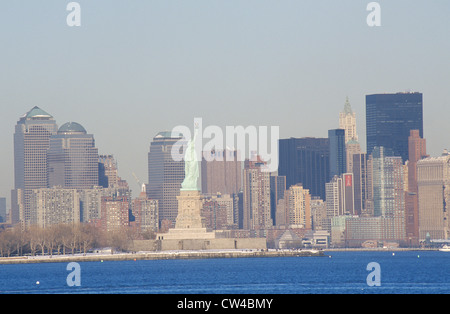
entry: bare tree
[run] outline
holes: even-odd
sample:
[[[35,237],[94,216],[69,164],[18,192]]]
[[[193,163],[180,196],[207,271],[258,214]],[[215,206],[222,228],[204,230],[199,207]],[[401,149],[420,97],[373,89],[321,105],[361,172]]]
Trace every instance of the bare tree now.
[[[11,254],[15,247],[15,243],[14,236],[13,232],[11,230],[7,230],[0,233],[0,255],[10,257]]]
[[[34,240],[35,240],[38,247],[40,247],[42,257],[45,253],[46,241],[46,229],[37,227],[34,231]]]
[[[142,237],[139,230],[127,227],[124,227],[110,232],[103,231],[94,225],[81,223],[79,224],[62,224],[50,226],[43,228],[36,225],[28,226],[24,231],[20,225],[10,229],[0,231],[0,256],[10,256],[13,254],[22,255],[28,252],[34,257],[38,249],[43,256],[46,253],[52,256],[56,248],[58,254],[66,254],[66,249],[70,250],[73,256],[77,252],[83,252],[85,255],[93,246],[102,247],[109,246],[116,250],[123,251],[127,250],[131,242],[135,239]],[[145,233],[144,237],[154,237],[153,233]]]
[[[12,229],[12,230],[14,237],[16,247],[15,250],[16,254],[19,256],[23,255],[23,249],[26,244],[26,235],[24,231],[22,230],[22,226],[18,225]]]
[[[54,256],[53,255],[54,248],[56,244],[57,226],[56,224],[45,229],[45,240],[46,240],[45,244],[47,248],[47,251],[50,256]]]
[[[72,227],[71,225],[63,224],[58,226],[58,236],[63,249],[63,253],[65,256],[66,252],[66,248],[70,248],[71,247],[72,231]]]
[[[89,249],[92,248],[92,244],[94,243],[95,239],[95,228],[91,225],[87,224],[83,224],[79,226],[79,231],[80,233],[79,238],[80,244],[82,247],[83,253],[86,254]]]
[[[70,225],[68,229],[68,248],[71,249],[72,255],[76,254],[75,253],[75,251],[79,243],[80,234],[79,230],[78,225]]]
[[[35,225],[31,225],[33,226],[29,226],[26,231],[26,238],[30,248],[31,255],[34,256],[35,256],[37,249],[38,244],[37,240],[38,232],[39,234],[41,228]]]
[[[124,251],[128,249],[130,241],[127,232],[127,228],[125,227],[123,228],[118,229],[108,232],[108,237],[109,241],[108,242],[111,247],[120,251]]]

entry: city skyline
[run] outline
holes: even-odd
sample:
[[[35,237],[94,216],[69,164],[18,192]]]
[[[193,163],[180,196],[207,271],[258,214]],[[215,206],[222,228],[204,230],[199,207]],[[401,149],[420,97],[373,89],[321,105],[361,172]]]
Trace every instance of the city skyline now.
[[[113,154],[118,162],[120,175],[128,181],[134,192],[140,191],[132,176],[134,171],[141,180],[146,179],[148,143],[160,130],[169,130],[176,125],[190,125],[194,116],[202,116],[206,124],[224,125],[280,125],[280,138],[299,137],[327,137],[327,130],[339,127],[337,117],[348,97],[357,118],[361,149],[365,152],[365,95],[377,93],[393,93],[407,90],[420,91],[424,96],[424,135],[429,156],[438,156],[444,148],[450,148],[444,111],[450,93],[446,88],[450,73],[444,61],[450,50],[450,44],[443,40],[450,23],[446,17],[450,4],[444,1],[436,2],[431,6],[424,1],[379,2],[382,8],[382,27],[370,28],[365,24],[367,3],[322,1],[316,3],[292,2],[216,2],[192,1],[189,5],[178,2],[170,4],[164,3],[124,4],[117,1],[80,2],[83,9],[82,26],[78,29],[69,29],[65,23],[65,3],[61,8],[55,3],[30,3],[25,6],[12,2],[6,3],[0,15],[0,37],[4,38],[5,48],[1,53],[1,101],[3,111],[0,122],[2,152],[1,163],[0,196],[10,199],[10,191],[14,187],[12,134],[17,118],[35,105],[52,114],[58,122],[77,121],[96,137],[96,144],[100,154]],[[194,115],[188,114],[188,107],[194,108]]]
[[[83,126],[76,122],[67,122],[59,125],[57,120],[50,114],[40,108],[36,106],[29,110],[26,114],[21,116],[18,121],[19,125],[23,119],[33,115],[37,112],[38,113],[42,112],[50,117],[52,122],[55,128],[59,129],[57,133],[67,134],[71,134],[70,132],[74,132],[74,134],[86,134],[86,131]],[[328,138],[321,138],[305,136],[300,138],[296,139],[298,141],[321,141],[325,140],[327,142],[325,146],[328,147],[328,141],[330,137],[330,132],[343,131],[343,129],[339,129],[328,130]],[[140,179],[133,174],[136,179],[130,181],[131,185],[130,189],[132,190],[134,198],[139,195],[140,189],[135,187],[134,186],[134,182]],[[164,131],[162,132],[158,132],[153,138],[153,140],[161,137],[161,134],[168,134],[172,137],[171,131],[168,132]],[[69,130],[69,132],[62,130],[72,126],[82,128],[82,130],[75,130],[76,132]],[[283,142],[296,140],[292,137],[280,138],[280,143]],[[98,152],[99,157],[103,155],[107,154],[111,156],[115,156],[114,152]],[[411,93],[404,93],[403,92],[390,94],[393,95],[398,94],[402,94],[406,95],[410,94],[412,95],[417,94],[417,92]],[[174,143],[182,138],[180,137],[174,136]],[[433,157],[437,157],[447,148],[445,148],[439,154],[433,155],[429,155]],[[147,166],[150,167],[150,162],[151,161],[147,160]],[[151,147],[152,141],[146,145]],[[88,137],[93,137],[93,134],[89,134]],[[146,156],[149,156],[150,151],[148,151]],[[390,95],[387,93],[383,93],[382,95]],[[7,201],[10,195],[6,195]],[[331,171],[330,172],[330,179],[332,178]],[[148,167],[146,172],[150,171]],[[284,170],[283,175],[286,175],[285,172]],[[364,152],[370,155],[365,150]],[[99,150],[96,148],[94,149],[97,151]],[[348,98],[346,102],[348,104]],[[118,174],[121,174],[119,170]],[[138,183],[139,187],[141,183]],[[150,183],[149,181],[145,183]],[[325,179],[326,182],[328,179]],[[342,137],[344,136],[342,133]],[[180,176],[180,180],[182,179]],[[98,182],[98,180],[95,181]]]

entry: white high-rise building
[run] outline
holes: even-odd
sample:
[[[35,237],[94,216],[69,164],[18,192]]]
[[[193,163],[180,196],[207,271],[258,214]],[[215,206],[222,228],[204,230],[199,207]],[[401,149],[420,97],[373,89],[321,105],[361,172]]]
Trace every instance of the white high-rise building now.
[[[358,137],[356,127],[356,113],[352,111],[351,105],[350,105],[348,97],[347,96],[346,102],[344,106],[344,111],[340,112],[339,119],[339,128],[345,130],[345,143],[347,143],[351,140],[358,141]]]
[[[356,113],[352,111],[351,105],[347,96],[344,109],[339,115],[339,128],[345,130],[346,159],[346,166],[347,172],[353,172],[353,155],[361,153],[360,145],[358,141],[357,129],[356,122]]]

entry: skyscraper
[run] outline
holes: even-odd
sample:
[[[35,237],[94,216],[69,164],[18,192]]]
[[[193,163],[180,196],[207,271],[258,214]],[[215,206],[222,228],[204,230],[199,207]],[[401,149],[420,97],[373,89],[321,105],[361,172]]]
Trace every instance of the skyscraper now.
[[[285,220],[284,218],[282,223],[277,222],[276,219],[277,206],[279,201],[284,199],[284,195],[286,190],[286,177],[284,176],[272,175],[270,177],[270,186],[271,208],[271,217],[274,223],[274,225],[281,224],[285,224]]]
[[[329,138],[292,138],[288,139],[279,139],[279,163],[278,174],[281,176],[286,176],[286,188],[301,182],[303,187],[309,190],[312,196],[318,196],[325,200],[325,183],[330,179],[329,158]]]
[[[339,113],[339,128],[345,130],[345,146],[347,166],[346,172],[353,172],[353,155],[361,153],[361,147],[358,141],[358,135],[356,131],[356,113],[352,109],[349,102],[347,97],[346,102],[345,100],[344,110]]]
[[[230,150],[225,150],[204,152],[203,154],[207,153],[211,155],[211,160],[206,160],[204,155],[201,162],[202,190],[202,194],[214,194],[218,193],[227,194],[237,194],[241,188],[241,184],[242,162],[240,161],[239,152],[235,150]]]
[[[400,212],[404,212],[404,178],[402,160],[397,156],[393,156],[391,151],[382,147],[376,147],[373,152],[372,156],[373,172],[373,190],[374,212],[374,216],[392,217]]]
[[[273,222],[271,218],[270,186],[270,173],[266,171],[262,171],[262,168],[266,166],[259,158],[258,161],[245,161],[243,175],[243,195],[244,199],[243,222],[244,229],[255,230],[260,230],[269,228],[273,226]]]
[[[392,150],[395,156],[401,156],[404,163],[408,158],[408,138],[410,134],[410,130],[419,130],[420,137],[423,138],[423,98],[422,93],[414,93],[378,94],[366,95],[366,125],[367,147],[367,153],[371,154],[375,146],[388,148]]]
[[[47,151],[49,147],[50,137],[56,134],[58,129],[54,118],[49,114],[38,107],[34,107],[20,118],[15,127],[14,140],[14,159],[15,181],[15,190],[12,194],[12,215],[13,223],[21,222],[27,225],[37,223],[37,212],[31,212],[30,205],[31,189],[47,188],[48,184],[47,165]]]
[[[286,203],[287,219],[287,224],[292,228],[312,229],[311,210],[311,197],[308,190],[303,188],[301,184],[291,186],[286,192],[286,196],[285,199]]]
[[[376,147],[373,151],[372,157],[373,175],[373,196],[374,216],[386,218],[387,223],[384,233],[389,234],[388,238],[395,239],[402,241],[406,239],[405,224],[405,214],[404,169],[402,161],[400,156],[393,156],[391,151],[382,147]]]
[[[147,194],[151,200],[158,200],[159,206],[158,218],[160,223],[164,220],[169,220],[174,226],[178,213],[178,202],[176,197],[180,194],[181,184],[184,180],[185,172],[183,160],[177,161],[172,158],[171,152],[173,145],[182,139],[182,135],[169,132],[159,132],[153,139],[150,145],[150,150],[148,154],[148,183]]]
[[[417,168],[418,191],[419,223],[419,240],[425,240],[428,236],[432,239],[448,239],[450,236],[449,210],[450,198],[450,156],[447,151],[441,157],[430,157],[417,161]]]
[[[373,216],[373,199],[372,164],[372,160],[365,152],[360,154],[353,154],[353,168],[355,209],[355,214],[358,215],[368,217]]]
[[[70,122],[61,126],[56,135],[50,136],[50,146],[47,154],[48,176],[49,187],[59,186],[65,188],[88,189],[98,185],[98,150],[95,146],[93,135],[87,133],[83,126],[74,122]]]
[[[2,197],[0,197],[0,223],[6,222],[7,211],[6,208],[6,198]]]
[[[345,138],[346,160],[346,171],[350,173],[353,171],[353,155],[361,153],[360,145],[358,139],[356,124],[356,113],[352,109],[347,96],[346,102],[344,106],[344,110],[339,114],[339,128],[345,130]]]
[[[356,124],[356,114],[352,109],[347,96],[346,102],[344,106],[344,111],[340,112],[339,119],[339,128],[345,130],[345,143],[347,143],[352,140],[357,141],[358,141],[357,129]]]
[[[343,195],[342,187],[343,189],[342,178],[339,176],[334,176],[330,181],[326,183],[326,215],[327,219],[325,224],[326,230],[331,231],[331,224],[332,218],[337,216],[341,216],[345,214],[342,193]]]
[[[408,140],[409,146],[408,169],[408,190],[406,194],[405,220],[406,235],[411,244],[418,244],[419,236],[419,219],[418,196],[417,165],[418,161],[426,157],[426,140],[419,137],[419,130],[411,130],[409,139]]]
[[[100,155],[98,160],[99,174],[99,186],[106,188],[110,187],[114,187],[118,185],[119,180],[117,163],[113,155]]]
[[[158,232],[158,201],[149,199],[146,194],[145,185],[144,185],[138,198],[134,199],[132,203],[132,211],[135,218],[135,222],[138,228],[142,231],[149,231]]]
[[[345,129],[334,129],[328,131],[329,147],[330,174],[331,178],[335,176],[340,176],[341,174],[346,172],[346,156],[345,133]]]

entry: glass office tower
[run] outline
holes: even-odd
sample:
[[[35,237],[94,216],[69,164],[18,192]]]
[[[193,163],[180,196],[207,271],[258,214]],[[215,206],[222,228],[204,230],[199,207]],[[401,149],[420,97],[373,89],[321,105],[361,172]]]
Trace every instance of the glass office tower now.
[[[95,141],[93,135],[87,133],[83,126],[75,122],[68,122],[60,127],[56,135],[51,136],[50,141],[50,145],[47,156],[48,164],[48,173],[49,187],[59,186],[64,188],[88,189],[98,185],[98,150],[95,146]]]
[[[330,178],[333,178],[335,176],[339,176],[346,172],[346,164],[347,166],[346,157],[346,150],[345,133],[345,129],[333,129],[328,131],[329,146],[330,170]]]
[[[278,175],[282,176],[286,176],[286,189],[295,184],[301,183],[305,189],[309,189],[312,196],[318,196],[324,200],[325,198],[325,185],[329,180],[330,176],[329,159],[330,155],[329,138],[291,138],[289,139],[279,139],[279,162]]]
[[[12,197],[11,201],[12,207],[12,223],[21,222],[26,225],[37,223],[37,213],[30,211],[30,204],[31,190],[48,187],[47,164],[47,151],[49,147],[50,137],[57,133],[58,128],[53,116],[36,106],[20,118],[15,127],[14,140],[14,160],[15,182],[15,190],[12,191]]]
[[[159,132],[153,139],[150,145],[150,150],[148,154],[148,179],[147,194],[150,199],[158,200],[159,204],[159,211],[158,215],[160,224],[162,220],[168,220],[175,224],[178,212],[178,202],[176,198],[180,193],[181,185],[185,177],[184,161],[175,161],[171,154],[172,146],[182,139],[181,134],[172,134],[172,132]]]
[[[423,94],[417,93],[376,94],[366,96],[366,125],[367,147],[367,153],[371,154],[373,150],[376,146],[392,150],[395,156],[401,156],[404,163],[408,158],[408,138],[410,134],[410,130],[419,130],[419,136],[423,139]]]

